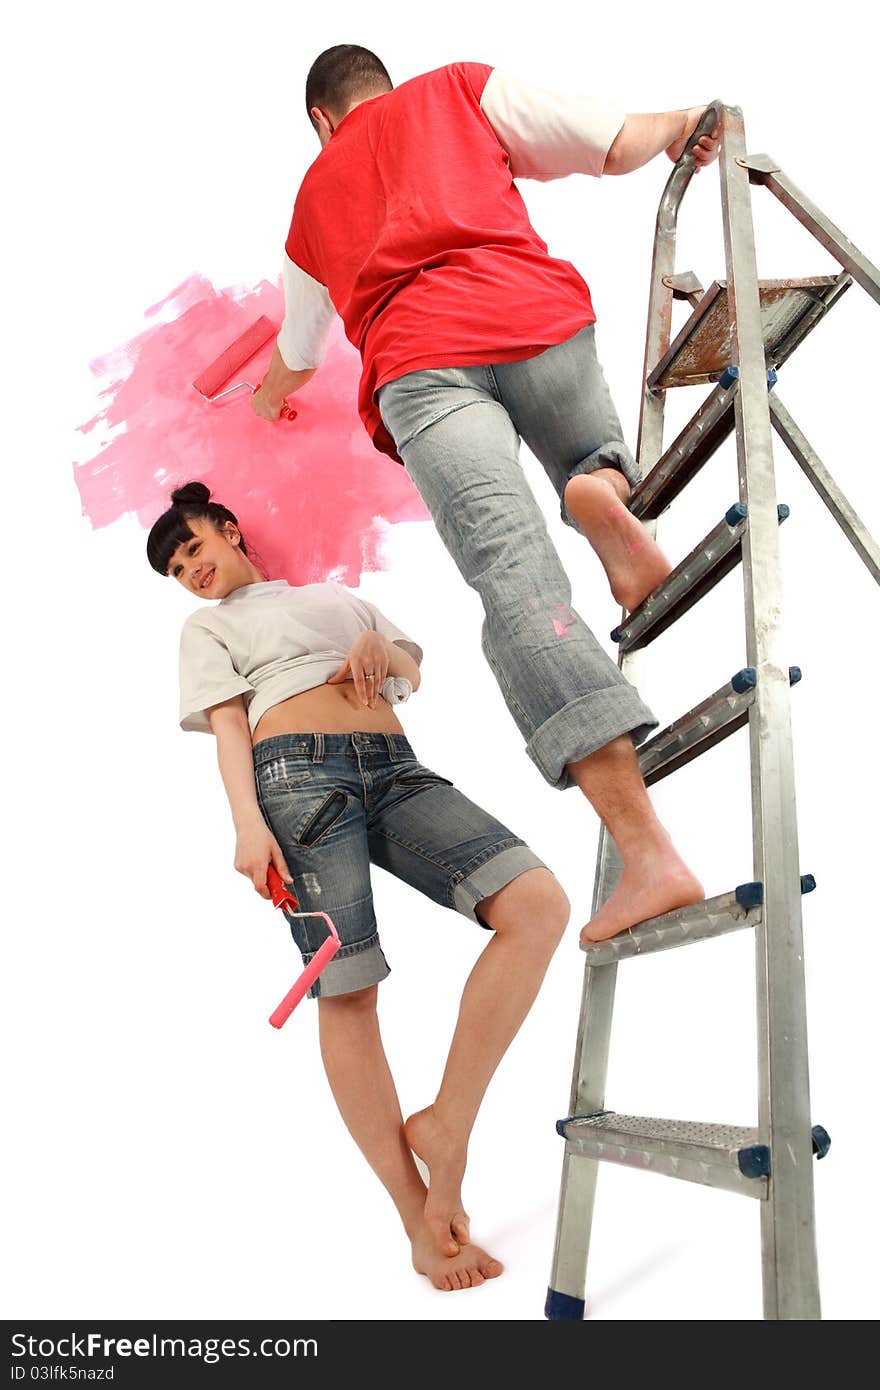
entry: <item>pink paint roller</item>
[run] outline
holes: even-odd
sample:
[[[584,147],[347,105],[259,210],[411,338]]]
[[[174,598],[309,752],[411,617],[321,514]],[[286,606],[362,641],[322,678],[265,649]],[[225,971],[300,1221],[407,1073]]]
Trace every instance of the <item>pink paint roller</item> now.
[[[254,324],[230,344],[193,382],[194,388],[209,401],[214,402],[243,387],[247,387],[254,393],[260,389],[260,381],[256,385],[244,380],[240,381],[218,393],[218,388],[236,374],[264,344],[276,335],[277,329],[268,317],[262,315]],[[281,410],[281,418],[291,420],[296,419],[297,411],[284,404]]]
[[[267,883],[274,906],[282,909],[288,917],[323,917],[329,930],[329,934],[293,986],[270,1016],[269,1022],[276,1028],[281,1028],[328,962],[338,950],[341,944],[335,927],[329,916],[322,912],[297,912],[299,904],[293,893],[284,885],[276,869],[270,864],[267,870]]]

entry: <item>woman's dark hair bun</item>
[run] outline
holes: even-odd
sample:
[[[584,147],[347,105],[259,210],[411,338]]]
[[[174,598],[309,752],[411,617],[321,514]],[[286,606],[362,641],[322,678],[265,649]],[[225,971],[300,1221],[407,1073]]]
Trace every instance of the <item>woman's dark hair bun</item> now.
[[[218,531],[229,521],[238,527],[237,517],[221,503],[210,501],[211,493],[209,487],[199,480],[192,480],[182,486],[175,488],[171,494],[172,505],[154,523],[147,540],[147,554],[150,565],[159,573],[165,575],[171,558],[178,545],[192,539],[193,533],[188,522],[197,519],[209,521]],[[244,539],[240,535],[239,544],[243,555],[248,554]]]
[[[176,506],[198,505],[202,506],[208,502],[210,497],[210,490],[205,484],[199,481],[191,481],[186,484],[173,490],[171,494],[171,501]]]

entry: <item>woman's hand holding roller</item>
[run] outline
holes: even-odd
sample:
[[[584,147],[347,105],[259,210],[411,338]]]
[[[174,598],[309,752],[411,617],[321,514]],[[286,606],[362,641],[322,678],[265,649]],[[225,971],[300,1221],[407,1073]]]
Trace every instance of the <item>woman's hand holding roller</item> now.
[[[266,881],[268,865],[272,862],[285,884],[292,883],[292,878],[279,845],[261,817],[238,827],[234,864],[237,871],[250,878],[256,891],[266,900],[271,897]]]
[[[328,679],[327,684],[339,684],[349,679],[353,680],[358,698],[365,707],[375,710],[382,691],[382,687],[388,673],[390,658],[387,640],[375,631],[368,631],[360,634],[352,645],[347,658],[334,674]]]

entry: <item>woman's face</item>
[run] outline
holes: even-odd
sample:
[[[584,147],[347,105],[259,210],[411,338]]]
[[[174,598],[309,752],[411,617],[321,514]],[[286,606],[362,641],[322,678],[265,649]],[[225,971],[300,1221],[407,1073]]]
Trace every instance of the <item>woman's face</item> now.
[[[172,555],[167,571],[168,575],[174,578],[186,589],[202,599],[221,599],[242,585],[251,582],[249,567],[239,545],[240,535],[232,523],[227,522],[222,530],[218,530],[211,521],[201,518],[187,518],[187,525],[193,534],[192,538],[180,544]]]

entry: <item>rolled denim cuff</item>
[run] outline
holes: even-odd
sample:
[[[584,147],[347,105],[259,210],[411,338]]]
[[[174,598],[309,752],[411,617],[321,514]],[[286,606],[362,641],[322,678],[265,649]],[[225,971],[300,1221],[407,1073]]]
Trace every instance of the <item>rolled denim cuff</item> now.
[[[547,781],[554,787],[564,789],[574,784],[566,769],[568,765],[588,756],[623,734],[629,734],[637,746],[659,724],[652,712],[642,701],[635,689],[627,684],[619,683],[582,696],[570,702],[543,723],[526,745],[526,751]]]
[[[534,868],[545,868],[543,863],[524,843],[518,843],[499,852],[455,886],[453,904],[456,911],[483,926],[476,914],[476,907],[482,900],[499,891],[521,874]]]
[[[621,472],[633,489],[641,480],[638,466],[626,444],[621,441],[608,441],[569,470],[569,479],[604,468],[614,468]],[[581,532],[577,522],[568,511],[563,500],[561,504],[561,515],[564,523]]]
[[[378,983],[391,973],[379,942],[378,933],[364,941],[342,947],[325,966],[308,993],[309,998],[337,996],[357,991]],[[304,965],[310,962],[313,952],[303,956]]]

